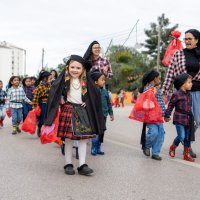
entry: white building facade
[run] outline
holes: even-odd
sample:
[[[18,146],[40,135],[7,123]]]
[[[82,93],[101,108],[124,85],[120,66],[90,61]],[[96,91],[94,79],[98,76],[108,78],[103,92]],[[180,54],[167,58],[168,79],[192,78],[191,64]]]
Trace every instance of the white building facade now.
[[[25,74],[26,62],[26,51],[23,49],[11,44],[7,42],[1,42],[0,45],[0,80],[2,80],[4,84],[4,89],[7,84],[11,76],[15,75],[20,76]]]

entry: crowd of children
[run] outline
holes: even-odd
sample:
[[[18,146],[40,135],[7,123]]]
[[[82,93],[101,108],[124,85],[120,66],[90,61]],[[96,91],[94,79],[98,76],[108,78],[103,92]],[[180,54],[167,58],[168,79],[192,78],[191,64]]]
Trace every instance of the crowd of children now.
[[[109,92],[105,87],[105,81],[106,77],[104,73],[95,69],[90,72],[90,67],[84,59],[77,55],[71,55],[62,73],[58,76],[55,70],[49,72],[45,71],[41,71],[37,80],[28,76],[22,80],[22,84],[19,76],[12,76],[9,81],[7,92],[3,90],[3,84],[0,80],[0,127],[3,127],[3,121],[6,115],[6,110],[11,112],[12,118],[13,136],[21,132],[19,124],[25,120],[29,112],[38,106],[40,107],[41,111],[38,121],[37,134],[40,138],[42,125],[51,126],[59,112],[59,117],[57,133],[57,137],[62,138],[63,144],[61,149],[65,159],[64,172],[69,175],[75,175],[74,166],[72,160],[72,148],[74,145],[74,141],[78,141],[77,154],[79,161],[79,165],[77,169],[80,175],[88,175],[93,173],[93,169],[86,164],[86,154],[88,139],[92,140],[91,151],[91,155],[105,155],[101,148],[104,138],[106,127],[107,116],[109,115],[112,122],[114,117],[111,99]],[[151,120],[144,120],[141,141],[143,151],[144,155],[158,161],[162,160],[160,153],[164,140],[165,133],[163,123],[170,121],[170,117],[173,110],[175,108],[173,119],[173,123],[176,127],[177,135],[169,149],[169,155],[174,158],[176,149],[181,142],[184,147],[184,154],[183,159],[187,161],[195,162],[190,153],[190,145],[194,138],[194,120],[191,108],[191,96],[190,92],[192,85],[192,79],[190,75],[184,73],[176,77],[174,84],[176,90],[169,99],[169,103],[166,109],[159,87],[160,83],[160,77],[158,72],[154,70],[150,70],[143,75],[142,82],[142,86],[139,92],[138,100],[134,100],[135,106],[132,112],[135,117],[138,113],[135,109],[138,103],[143,103],[141,108],[144,116],[153,110],[156,115],[151,117]],[[114,107],[124,106],[124,99],[126,95],[123,89],[120,89],[115,100]],[[150,99],[146,98],[143,102],[139,102],[141,100],[140,96],[145,95],[150,91],[154,98]],[[161,115],[161,120],[155,121],[155,116]],[[159,104],[156,108],[155,104]]]

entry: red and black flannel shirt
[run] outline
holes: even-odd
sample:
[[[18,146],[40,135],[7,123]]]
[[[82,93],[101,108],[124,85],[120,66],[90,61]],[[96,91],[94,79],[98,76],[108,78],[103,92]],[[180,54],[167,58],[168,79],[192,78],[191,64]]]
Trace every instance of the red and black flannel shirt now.
[[[169,89],[171,85],[174,81],[175,78],[179,75],[183,73],[187,73],[186,67],[185,64],[185,57],[184,52],[183,50],[179,50],[175,52],[168,68],[168,69],[163,86],[162,87],[162,94],[168,95]],[[194,80],[200,81],[200,68],[199,71],[193,79]]]
[[[181,91],[183,90],[177,90],[172,96],[168,105],[167,109],[165,113],[165,117],[168,118],[170,117],[172,111],[175,106],[175,111],[173,117],[173,123],[177,122],[181,124],[186,126],[189,125],[189,120],[190,116],[189,115],[178,112],[177,110],[186,111],[187,113],[189,112],[193,112],[191,111],[192,105],[192,99],[191,94],[188,90],[188,92]]]
[[[98,59],[93,61],[92,64],[92,66],[91,71],[95,69],[97,69],[103,73],[103,69],[106,65],[108,68],[108,73],[106,78],[111,78],[113,75],[112,68],[110,62],[109,63],[108,59],[100,57]]]

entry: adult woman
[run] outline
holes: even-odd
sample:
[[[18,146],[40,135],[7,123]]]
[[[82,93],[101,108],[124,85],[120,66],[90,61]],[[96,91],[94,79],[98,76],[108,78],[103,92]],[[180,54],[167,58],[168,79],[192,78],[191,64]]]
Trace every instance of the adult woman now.
[[[170,63],[168,71],[162,88],[162,93],[165,98],[168,94],[169,90],[172,83],[177,76],[183,73],[187,73],[191,75],[193,79],[193,81],[192,79],[193,85],[191,90],[192,98],[192,109],[195,121],[196,121],[196,125],[199,126],[200,124],[200,105],[199,107],[198,102],[200,99],[200,62],[199,64],[200,56],[200,32],[195,29],[191,29],[185,32],[185,39],[184,39],[186,46],[186,48],[182,50],[177,51],[174,55]],[[192,157],[196,157],[196,154],[192,153],[192,148],[190,152]]]
[[[98,69],[100,71],[104,74],[106,78],[111,78],[113,76],[112,69],[110,63],[106,58],[102,58],[100,55],[101,49],[100,45],[97,41],[93,41],[89,46],[83,57],[87,62],[88,60],[88,64],[91,65],[91,71],[95,70],[93,69]]]
[[[50,71],[51,76],[52,80],[52,83],[58,76],[57,71],[53,69],[53,70]]]

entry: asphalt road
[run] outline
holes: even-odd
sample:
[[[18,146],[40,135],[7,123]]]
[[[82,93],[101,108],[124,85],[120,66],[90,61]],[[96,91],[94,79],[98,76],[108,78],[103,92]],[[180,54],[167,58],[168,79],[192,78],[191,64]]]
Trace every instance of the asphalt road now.
[[[192,146],[198,156],[194,164],[182,160],[182,146],[178,147],[176,158],[172,160],[168,155],[168,149],[173,140],[174,136],[176,135],[175,128],[171,123],[165,124],[165,131],[166,129],[165,140],[161,155],[164,159],[160,162],[146,157],[142,154],[140,143],[141,123],[128,119],[131,108],[132,107],[128,106],[124,108],[114,108],[115,118],[114,122],[107,121],[107,129],[103,146],[105,152],[105,156],[90,156],[90,144],[88,144],[87,164],[96,172],[91,176],[87,177],[78,175],[70,176],[64,174],[63,165],[64,167],[64,158],[61,154],[58,144],[50,144],[42,145],[36,135],[32,136],[26,133],[22,133],[15,136],[11,135],[11,124],[10,120],[6,119],[5,126],[0,129],[0,200],[99,200],[187,200],[200,200],[200,130],[197,131],[196,137],[196,141]],[[78,162],[74,157],[74,165],[78,167]]]

